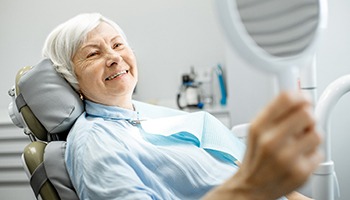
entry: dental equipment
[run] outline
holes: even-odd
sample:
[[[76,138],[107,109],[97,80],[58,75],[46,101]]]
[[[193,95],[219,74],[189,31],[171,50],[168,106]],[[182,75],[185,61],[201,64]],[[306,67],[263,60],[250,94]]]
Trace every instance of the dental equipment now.
[[[314,90],[316,80],[315,73],[315,51],[323,29],[325,29],[327,24],[327,4],[326,0],[268,0],[264,1],[256,0],[216,0],[217,12],[228,40],[232,47],[237,49],[241,56],[256,67],[277,75],[279,90],[297,90],[300,86],[308,88],[309,83]],[[330,156],[328,152],[328,160],[320,165],[319,169],[315,171],[313,179],[313,192],[314,198],[320,200],[325,199],[329,200],[334,198],[333,183],[333,163],[329,158]],[[325,96],[318,107],[317,116],[323,116],[319,123],[325,124],[331,108],[322,105],[328,105],[328,100],[333,106],[336,100],[329,100]],[[304,70],[301,78],[306,81],[299,85],[300,68],[311,64],[308,69]],[[328,151],[329,141],[327,136],[325,140]],[[313,93],[312,97],[315,102],[316,93]]]
[[[342,96],[349,92],[350,92],[350,75],[346,75],[337,79],[330,84],[325,90],[322,94],[316,106],[316,110],[315,110],[318,121],[324,134],[324,142],[321,147],[325,155],[324,161],[320,165],[318,169],[314,172],[314,176],[312,182],[313,198],[317,199],[326,200],[330,200],[334,199],[334,192],[340,197],[338,183],[334,169],[334,163],[331,158],[331,142],[330,138],[331,134],[330,127],[330,120],[331,114],[335,106]],[[333,190],[336,189],[336,191]]]

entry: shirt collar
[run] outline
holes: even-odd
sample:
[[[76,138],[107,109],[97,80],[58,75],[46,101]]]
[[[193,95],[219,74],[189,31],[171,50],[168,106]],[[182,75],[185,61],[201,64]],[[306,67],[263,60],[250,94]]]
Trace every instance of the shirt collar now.
[[[93,116],[111,119],[128,119],[126,120],[133,119],[137,119],[138,115],[138,112],[136,111],[131,110],[122,108],[117,106],[110,106],[104,105],[87,100],[83,100],[85,101],[85,109],[87,114]]]

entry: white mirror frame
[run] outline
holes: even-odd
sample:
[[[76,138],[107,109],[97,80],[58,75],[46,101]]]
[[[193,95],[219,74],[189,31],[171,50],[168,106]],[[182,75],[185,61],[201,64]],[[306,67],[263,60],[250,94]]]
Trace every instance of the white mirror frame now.
[[[279,86],[283,89],[298,89],[297,80],[299,76],[299,67],[304,66],[304,63],[313,59],[316,47],[323,29],[325,29],[327,25],[327,4],[326,0],[319,0],[319,19],[318,26],[315,32],[314,38],[304,51],[296,56],[281,58],[269,54],[257,45],[249,35],[241,21],[241,19],[237,10],[233,10],[237,5],[235,0],[215,0],[218,15],[223,28],[231,47],[236,49],[241,55],[243,57],[256,67],[275,74],[279,77]],[[295,85],[290,85],[291,82],[295,82]]]

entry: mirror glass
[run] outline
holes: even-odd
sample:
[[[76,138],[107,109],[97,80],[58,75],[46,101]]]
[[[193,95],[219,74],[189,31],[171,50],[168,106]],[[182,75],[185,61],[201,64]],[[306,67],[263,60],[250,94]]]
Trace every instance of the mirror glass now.
[[[291,89],[298,89],[299,68],[304,66],[311,62],[314,56],[321,29],[325,27],[324,18],[325,18],[326,0],[215,0],[218,8],[217,12],[222,23],[224,31],[231,46],[236,49],[238,53],[255,67],[275,73],[278,81],[280,90]]]
[[[241,0],[237,0],[237,10],[245,29],[255,43],[269,54],[278,57],[289,57],[297,55],[303,52],[313,41],[318,24],[319,10],[318,0]]]

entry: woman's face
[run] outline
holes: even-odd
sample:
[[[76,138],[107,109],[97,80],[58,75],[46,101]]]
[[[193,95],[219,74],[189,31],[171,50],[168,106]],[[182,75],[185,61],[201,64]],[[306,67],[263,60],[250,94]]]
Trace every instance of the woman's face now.
[[[121,106],[125,104],[125,101],[130,102],[132,94],[137,82],[138,76],[137,65],[135,56],[133,52],[121,35],[113,27],[106,23],[103,22],[90,32],[89,32],[86,39],[77,51],[72,60],[81,92],[86,99],[106,105]]]

